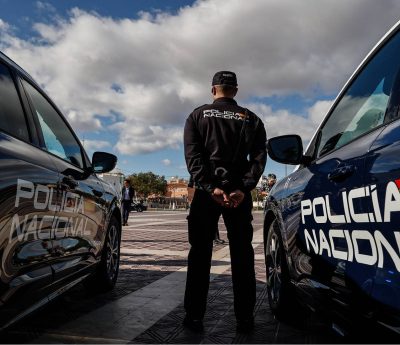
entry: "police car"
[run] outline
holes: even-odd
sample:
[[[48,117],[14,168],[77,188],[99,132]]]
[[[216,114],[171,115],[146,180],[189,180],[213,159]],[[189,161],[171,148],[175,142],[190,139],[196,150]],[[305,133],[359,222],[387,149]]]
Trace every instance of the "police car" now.
[[[84,279],[87,286],[107,290],[113,287],[118,276],[121,230],[121,214],[116,195],[111,186],[99,179],[95,174],[112,170],[117,160],[115,156],[104,152],[95,152],[90,161],[78,139],[57,107],[28,74],[5,55],[0,52],[0,265],[0,330],[46,303]]]
[[[333,326],[341,333],[349,332],[351,322],[357,322],[365,325],[365,321],[400,333],[400,85],[400,22],[388,32],[363,61],[342,90],[303,153],[302,140],[299,135],[286,135],[270,139],[267,146],[270,157],[280,163],[298,165],[293,173],[278,182],[270,194],[265,211],[264,238],[269,306],[277,316],[284,317],[291,313],[297,300],[328,313]]]

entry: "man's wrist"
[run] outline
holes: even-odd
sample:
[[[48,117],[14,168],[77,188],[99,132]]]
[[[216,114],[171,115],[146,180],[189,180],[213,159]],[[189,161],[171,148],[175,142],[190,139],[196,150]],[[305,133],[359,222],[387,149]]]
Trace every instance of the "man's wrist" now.
[[[210,194],[212,194],[214,191],[216,187],[213,184],[209,184],[199,183],[199,185],[201,188],[203,190],[209,193]]]

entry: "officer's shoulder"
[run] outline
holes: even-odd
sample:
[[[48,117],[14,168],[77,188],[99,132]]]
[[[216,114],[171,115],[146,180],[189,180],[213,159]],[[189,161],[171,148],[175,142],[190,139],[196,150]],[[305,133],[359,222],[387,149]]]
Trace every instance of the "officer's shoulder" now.
[[[192,111],[191,115],[195,115],[201,113],[202,111],[202,110],[206,109],[211,105],[209,104],[204,104],[196,108]]]
[[[210,107],[210,104],[204,104],[200,106],[196,108],[195,108],[193,112],[200,111],[209,107]]]
[[[244,107],[241,107],[245,110],[247,110],[248,116],[251,117],[249,118],[255,122],[258,122],[263,120],[256,114],[249,109]]]

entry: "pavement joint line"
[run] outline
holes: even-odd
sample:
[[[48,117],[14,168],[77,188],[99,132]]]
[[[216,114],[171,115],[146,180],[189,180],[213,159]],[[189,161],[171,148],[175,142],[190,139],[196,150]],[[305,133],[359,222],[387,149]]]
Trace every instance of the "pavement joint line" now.
[[[123,228],[123,233],[125,233],[127,231],[142,231],[161,232],[173,232],[182,233],[186,233],[189,231],[185,230],[181,230],[167,229],[163,230],[159,229],[139,228],[134,227],[136,228],[130,229],[129,226]],[[225,230],[219,230],[219,233],[227,233],[227,231]]]
[[[128,343],[155,324],[156,322],[179,306],[183,301],[186,278],[187,267],[184,267],[154,282],[115,301],[109,303],[70,322],[62,325],[57,331],[81,342],[91,339],[91,334],[97,334],[98,338],[120,339],[122,343]],[[217,261],[229,257],[229,245],[225,246],[213,253],[212,261]],[[226,265],[212,265],[211,272],[211,281],[218,275],[223,273],[230,268],[230,264]],[[254,239],[259,238],[262,228],[254,233]],[[41,339],[46,340],[46,332],[38,340],[39,344]],[[255,244],[256,247],[260,244]]]
[[[141,249],[137,249],[123,248],[125,249],[121,249],[121,255],[138,254],[144,254],[142,255],[151,254],[157,255],[174,256],[182,256],[187,257],[188,253],[188,250],[176,251],[169,250],[165,249],[147,249],[145,248]]]
[[[188,212],[186,211],[173,211],[175,212],[169,211],[171,212],[162,212],[152,213],[154,212],[144,214],[136,213],[136,217],[135,214],[135,212],[130,212],[130,216],[128,217],[139,218],[160,217],[163,216],[178,216]]]
[[[145,249],[147,248],[140,249],[136,249],[124,248],[126,249],[121,249],[121,255],[124,256],[129,256],[130,254],[141,255],[157,255],[168,256],[187,257],[189,250],[173,251],[165,249]],[[264,255],[262,254],[255,254],[255,260],[264,260]],[[230,261],[230,258],[225,258],[223,259],[219,259],[219,261]],[[255,245],[258,246],[258,244]]]
[[[254,258],[257,262],[258,260],[263,261],[264,259],[264,255],[260,254],[255,254]],[[230,262],[230,258],[221,258],[223,259],[219,259],[219,261],[224,262]]]
[[[51,340],[53,344],[54,343],[62,343],[63,340],[67,343],[77,343],[98,344],[126,344],[126,339],[117,339],[108,337],[104,337],[80,336],[72,335],[61,333],[52,332],[48,332],[46,335],[46,343],[50,343]]]
[[[172,219],[159,218],[149,217],[145,219],[143,218],[133,218],[131,217],[127,220],[132,224],[136,224],[140,223],[147,224],[146,222],[150,221],[157,222],[161,222],[172,223],[188,221],[185,219],[178,219],[180,220]]]
[[[188,221],[186,220],[174,220],[172,221],[163,221],[148,223],[146,223],[146,226],[162,225],[166,224],[170,224],[185,223]],[[132,222],[126,227],[131,228],[135,228],[135,226],[143,226],[143,223],[136,222],[139,224],[132,224]],[[130,221],[129,219],[128,222]]]
[[[141,218],[149,217],[168,216],[178,216],[186,213],[187,214],[189,213],[188,210],[171,210],[155,211],[151,210],[144,213],[143,213],[131,211],[130,213],[130,217],[134,217]],[[252,212],[253,214],[258,213],[263,213],[263,211],[259,211],[253,210]]]
[[[123,228],[122,233],[123,234],[128,231],[135,232],[139,231],[144,232],[149,232],[147,231],[156,232],[168,232],[183,233],[187,233],[187,230],[183,230],[167,229],[156,229],[142,228],[138,228],[130,229],[129,226]]]

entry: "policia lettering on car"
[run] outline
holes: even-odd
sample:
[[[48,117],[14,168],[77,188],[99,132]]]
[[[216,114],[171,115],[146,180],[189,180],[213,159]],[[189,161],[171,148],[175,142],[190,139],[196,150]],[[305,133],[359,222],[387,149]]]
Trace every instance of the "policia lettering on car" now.
[[[377,264],[379,268],[383,268],[385,264],[384,249],[393,261],[398,272],[400,272],[400,229],[394,229],[393,234],[395,239],[396,247],[392,246],[393,240],[385,237],[383,233],[379,229],[375,229],[372,234],[369,230],[356,230],[350,231],[345,229],[329,229],[327,234],[321,229],[310,229],[307,225],[307,221],[311,216],[316,224],[348,224],[353,222],[358,223],[374,223],[378,227],[380,223],[390,223],[392,213],[396,212],[400,212],[400,179],[389,182],[386,187],[384,207],[381,211],[379,204],[378,196],[376,185],[358,188],[342,192],[343,214],[332,214],[331,211],[329,195],[301,201],[301,217],[304,228],[304,234],[307,250],[312,254],[331,257],[352,262],[368,265],[373,265]],[[354,200],[358,198],[369,198],[374,212],[368,213],[355,213]],[[347,250],[339,250],[335,245],[335,240],[344,239],[347,246]],[[369,253],[361,253],[358,242],[369,243]]]
[[[84,235],[90,235],[90,233],[86,233],[87,223],[87,219],[80,219],[80,221],[74,221],[74,217],[70,217],[54,216],[54,211],[61,211],[72,215],[76,213],[84,214],[84,198],[72,192],[63,192],[59,203],[57,203],[57,191],[53,188],[38,184],[35,186],[32,182],[20,179],[17,179],[17,191],[15,201],[15,209],[19,207],[21,199],[28,199],[33,201],[33,207],[39,214],[28,214],[21,218],[18,213],[14,213],[12,220],[9,239],[10,243],[15,237],[19,241],[28,240],[30,237],[34,239],[41,239],[60,238],[65,237],[69,234],[75,236],[79,234]],[[45,195],[44,201],[39,201],[39,194]],[[47,210],[48,214],[41,214]]]

